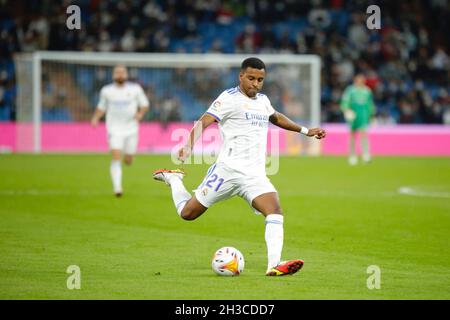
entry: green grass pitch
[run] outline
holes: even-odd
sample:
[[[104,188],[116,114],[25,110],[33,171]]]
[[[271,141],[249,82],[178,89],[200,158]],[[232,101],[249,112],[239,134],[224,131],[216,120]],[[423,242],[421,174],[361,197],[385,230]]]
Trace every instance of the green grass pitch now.
[[[151,179],[151,173],[155,168],[172,167],[169,156],[138,155],[134,164],[124,168],[124,197],[116,200],[111,193],[108,155],[13,155],[0,155],[0,299],[297,299],[450,299],[450,158],[412,158],[378,157],[371,164],[348,167],[345,157],[281,157],[279,173],[270,179],[278,189],[285,217],[284,259],[304,258],[305,265],[297,275],[284,277],[265,277],[266,255],[263,218],[254,214],[243,200],[237,197],[217,204],[196,221],[183,221],[176,214],[168,187]],[[234,246],[241,250],[246,260],[246,268],[241,276],[230,278],[216,276],[209,265],[215,250],[225,245]],[[190,191],[202,181],[208,165],[186,165],[185,184]],[[70,275],[66,271],[69,265],[78,265],[81,271],[81,290],[68,290],[66,283]],[[381,271],[381,288],[370,290],[367,286],[367,267],[377,265]],[[406,186],[416,194],[399,194],[398,189]]]

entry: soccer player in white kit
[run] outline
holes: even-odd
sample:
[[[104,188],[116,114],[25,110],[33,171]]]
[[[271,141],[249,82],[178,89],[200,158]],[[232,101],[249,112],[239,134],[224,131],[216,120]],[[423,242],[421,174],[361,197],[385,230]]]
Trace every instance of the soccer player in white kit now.
[[[266,175],[265,168],[267,137],[269,122],[284,129],[301,133],[309,137],[321,139],[326,136],[325,130],[318,128],[308,129],[295,123],[282,114],[274,110],[267,96],[258,92],[262,89],[266,68],[263,62],[257,58],[248,58],[242,62],[239,78],[239,86],[225,91],[213,102],[207,111],[194,126],[184,147],[178,151],[178,158],[183,162],[190,154],[195,142],[200,136],[204,129],[214,122],[218,122],[223,141],[217,161],[209,169],[203,181],[192,196],[185,188],[182,182],[184,172],[180,170],[158,170],[153,173],[154,179],[164,182],[171,187],[173,200],[177,211],[181,218],[188,220],[193,220],[197,218],[216,202],[238,195],[247,201],[254,210],[265,217],[265,239],[267,247],[268,264],[266,276],[281,276],[295,273],[304,265],[302,260],[281,261],[284,232],[283,225],[284,220],[277,191]]]
[[[136,83],[128,82],[128,75],[127,68],[122,65],[116,65],[113,71],[113,83],[107,85],[102,88],[100,92],[100,99],[95,112],[91,120],[92,126],[96,127],[102,117],[106,112],[106,123],[109,146],[111,150],[112,158],[110,165],[110,173],[112,181],[114,194],[118,197],[122,196],[123,191],[122,184],[122,167],[121,165],[122,153],[124,153],[124,164],[131,165],[138,143],[138,129],[139,123],[149,108],[149,102],[141,86]]]

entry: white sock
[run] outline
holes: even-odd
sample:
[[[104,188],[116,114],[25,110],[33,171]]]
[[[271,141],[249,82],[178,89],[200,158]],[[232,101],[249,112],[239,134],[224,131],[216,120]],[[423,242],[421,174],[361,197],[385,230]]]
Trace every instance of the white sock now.
[[[265,232],[265,238],[267,247],[268,265],[268,270],[273,267],[279,264],[281,259],[281,255],[283,244],[284,231],[283,226],[284,219],[283,215],[279,214],[270,214],[266,216],[265,223],[266,223]]]
[[[177,211],[178,215],[182,216],[181,215],[181,212],[185,206],[187,202],[191,199],[191,195],[185,188],[182,181],[179,177],[173,176],[172,176],[169,181],[172,192],[173,201]]]
[[[352,134],[350,137],[350,158],[356,158],[356,136]]]
[[[113,185],[113,189],[115,193],[123,192],[122,191],[122,172],[121,161],[119,160],[112,160],[110,166],[110,173]]]
[[[371,160],[371,156],[369,150],[369,143],[367,135],[363,135],[362,137],[361,135],[361,145],[363,156],[363,160],[367,162]]]

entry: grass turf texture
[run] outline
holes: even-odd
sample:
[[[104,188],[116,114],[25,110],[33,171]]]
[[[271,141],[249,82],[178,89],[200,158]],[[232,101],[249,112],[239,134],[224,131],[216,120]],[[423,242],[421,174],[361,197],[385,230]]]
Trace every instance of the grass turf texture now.
[[[263,217],[254,215],[244,200],[237,197],[217,204],[194,222],[183,221],[176,214],[168,187],[151,179],[153,169],[172,166],[168,156],[138,156],[133,166],[124,168],[124,198],[117,199],[112,196],[108,167],[109,155],[1,155],[0,161],[0,299],[361,299],[450,299],[450,258],[449,254],[450,214],[450,162],[448,158],[376,158],[372,164],[349,167],[344,157],[305,158],[301,157],[281,157],[279,174],[270,177],[279,192],[285,215],[284,259],[300,258],[306,260],[303,268],[297,275],[285,277],[265,277],[266,259]],[[242,276],[230,278],[216,276],[210,268],[211,254],[224,245],[234,246],[241,250],[246,260],[246,267]],[[207,165],[186,165],[185,184],[190,191],[202,181]],[[368,265],[377,265],[381,270],[381,289],[370,290],[366,287]],[[81,290],[67,290],[68,265],[78,265],[81,270]],[[428,193],[417,196],[398,194],[398,188],[408,186]]]

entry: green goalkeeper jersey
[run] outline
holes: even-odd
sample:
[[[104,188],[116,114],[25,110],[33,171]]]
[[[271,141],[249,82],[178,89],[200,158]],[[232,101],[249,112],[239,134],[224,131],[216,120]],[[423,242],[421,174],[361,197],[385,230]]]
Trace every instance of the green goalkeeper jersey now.
[[[370,119],[375,112],[375,107],[374,105],[372,93],[369,87],[363,86],[359,86],[351,85],[347,87],[343,94],[340,106],[342,111],[345,111],[346,109],[350,109],[355,112],[355,117],[349,124],[352,130],[364,129],[369,125]]]

